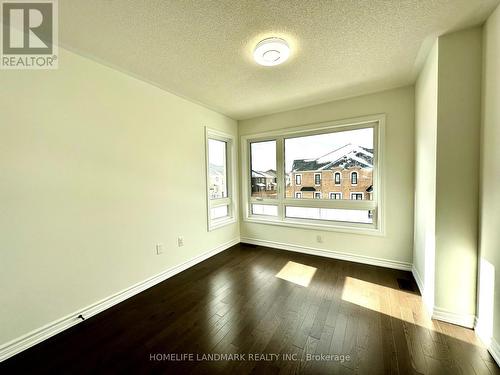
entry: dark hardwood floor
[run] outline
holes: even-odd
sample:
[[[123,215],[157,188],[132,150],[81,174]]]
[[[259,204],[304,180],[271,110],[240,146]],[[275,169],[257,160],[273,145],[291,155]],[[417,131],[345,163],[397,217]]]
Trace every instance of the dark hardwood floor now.
[[[276,373],[337,374],[500,374],[499,369],[492,358],[476,338],[473,331],[453,325],[430,320],[426,313],[412,276],[407,272],[240,244],[90,319],[0,364],[0,373],[26,374],[161,373],[189,373],[272,374]],[[314,276],[307,287],[276,277],[282,269],[286,276],[299,277],[304,286],[315,267]],[[210,354],[232,355],[232,360],[202,360],[201,356]],[[288,262],[299,263],[286,268]]]

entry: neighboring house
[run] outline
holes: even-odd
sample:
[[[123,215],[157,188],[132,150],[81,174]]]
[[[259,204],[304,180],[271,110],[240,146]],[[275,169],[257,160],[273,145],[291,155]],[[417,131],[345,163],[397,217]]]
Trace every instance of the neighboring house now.
[[[364,200],[372,198],[373,185],[373,150],[350,144],[347,144],[317,159],[302,159],[294,160],[291,172],[288,176],[286,192],[286,196],[290,198],[345,199],[351,199]]]
[[[210,198],[214,199],[227,197],[226,177],[225,170],[224,166],[214,165],[216,164],[210,164],[209,167],[210,172],[209,173],[210,183],[209,190]]]
[[[266,171],[258,171],[252,170],[251,183],[251,188],[252,196],[256,196],[265,197],[276,196],[277,179],[277,175],[275,170],[270,169]]]

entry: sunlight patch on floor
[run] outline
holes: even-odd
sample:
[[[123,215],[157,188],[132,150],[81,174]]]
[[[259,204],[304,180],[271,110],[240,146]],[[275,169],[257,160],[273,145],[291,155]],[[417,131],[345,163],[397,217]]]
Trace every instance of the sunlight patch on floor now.
[[[482,346],[472,330],[435,320],[432,320],[427,311],[420,295],[362,280],[347,276],[344,281],[344,285],[342,293],[342,300],[406,322],[412,325],[421,327],[426,329],[429,334],[429,339],[433,342],[432,332],[437,332],[477,346]]]
[[[276,274],[276,277],[305,287],[308,287],[317,269],[317,268],[298,263],[292,261],[288,261],[286,265]]]

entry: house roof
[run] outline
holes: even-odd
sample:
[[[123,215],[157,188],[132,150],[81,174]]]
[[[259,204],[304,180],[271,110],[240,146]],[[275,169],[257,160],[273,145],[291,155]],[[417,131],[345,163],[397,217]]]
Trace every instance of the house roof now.
[[[340,167],[345,169],[354,167],[367,168],[373,168],[373,149],[366,148],[359,146],[350,144],[346,144],[316,159],[300,159],[294,160],[292,167],[292,171],[306,171],[327,170]]]
[[[276,171],[275,171],[271,169],[267,171],[258,171],[252,170],[252,177],[257,178],[269,178],[271,179],[276,178]]]

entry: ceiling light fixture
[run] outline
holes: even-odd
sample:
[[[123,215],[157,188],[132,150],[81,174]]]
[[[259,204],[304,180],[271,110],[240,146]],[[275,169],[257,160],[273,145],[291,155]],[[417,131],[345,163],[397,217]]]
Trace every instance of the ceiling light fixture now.
[[[266,66],[271,66],[278,65],[286,61],[290,54],[290,48],[287,42],[281,38],[271,37],[273,38],[268,38],[261,41],[256,45],[253,56],[256,62],[261,65]]]

